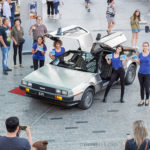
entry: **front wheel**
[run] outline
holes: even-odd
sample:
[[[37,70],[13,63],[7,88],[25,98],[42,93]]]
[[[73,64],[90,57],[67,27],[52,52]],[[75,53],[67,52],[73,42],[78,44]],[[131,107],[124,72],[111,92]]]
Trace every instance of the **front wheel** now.
[[[125,84],[128,85],[132,84],[134,82],[136,74],[136,66],[133,64],[131,64],[128,69],[127,72],[125,79]]]
[[[84,93],[82,97],[81,101],[78,106],[80,108],[84,110],[85,110],[91,107],[94,100],[94,90],[91,88],[87,88]]]

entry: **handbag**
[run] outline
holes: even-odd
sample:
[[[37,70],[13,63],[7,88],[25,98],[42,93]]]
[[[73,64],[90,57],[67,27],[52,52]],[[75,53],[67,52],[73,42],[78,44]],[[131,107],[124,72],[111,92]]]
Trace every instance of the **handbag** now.
[[[108,11],[105,13],[111,17],[114,17],[115,15],[116,14]]]
[[[19,44],[24,44],[25,43],[25,39],[23,38],[19,38],[18,41]]]

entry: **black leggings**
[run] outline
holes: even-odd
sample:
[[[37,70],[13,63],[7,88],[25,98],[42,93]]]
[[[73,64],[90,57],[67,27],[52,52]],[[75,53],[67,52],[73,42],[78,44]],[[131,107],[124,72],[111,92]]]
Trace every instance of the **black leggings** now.
[[[47,14],[50,15],[50,14],[54,15],[54,9],[53,0],[52,2],[48,1],[47,4]],[[50,10],[51,8],[51,12]]]
[[[19,63],[22,64],[22,52],[23,44],[17,45],[16,46],[13,42],[14,55],[13,57],[14,63],[15,66],[16,64],[17,51],[18,51],[19,57]]]
[[[113,70],[113,73],[112,73],[110,81],[106,89],[104,96],[104,98],[106,98],[111,87],[115,81],[119,78],[120,78],[121,86],[121,99],[123,99],[125,86],[124,87],[124,82],[125,72],[123,68],[121,68],[117,70]]]
[[[44,60],[41,60],[33,59],[33,64],[34,70],[37,70],[40,64],[40,67],[44,66]]]
[[[150,83],[150,74],[140,74],[139,72],[138,77],[140,85],[140,88],[141,100],[144,100],[144,92],[146,92],[146,99],[149,99],[149,95],[150,91],[149,93]]]

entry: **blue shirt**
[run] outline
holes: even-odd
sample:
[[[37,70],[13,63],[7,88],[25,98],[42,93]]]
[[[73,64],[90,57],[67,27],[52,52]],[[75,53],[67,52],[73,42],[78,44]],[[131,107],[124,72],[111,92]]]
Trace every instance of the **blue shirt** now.
[[[148,56],[143,56],[143,55],[141,52],[139,55],[140,62],[140,66],[139,73],[144,74],[150,74],[150,52]]]
[[[45,60],[45,56],[41,53],[42,50],[45,51],[47,50],[46,46],[41,47],[40,45],[39,47],[37,43],[36,43],[32,45],[34,46],[32,47],[35,51],[38,47],[39,50],[34,54],[33,55],[33,59],[40,60]]]
[[[54,51],[55,51],[55,59],[59,57],[60,56],[65,53],[65,48],[63,47],[61,47],[61,51],[59,52],[56,51],[56,49],[51,50]]]
[[[122,68],[122,61],[120,59],[120,55],[118,58],[114,58],[114,52],[112,55],[112,67],[113,69],[117,69]]]
[[[31,150],[31,147],[27,139],[22,138],[18,137],[14,137],[10,138],[10,137],[3,136],[1,137],[0,138],[0,150]]]

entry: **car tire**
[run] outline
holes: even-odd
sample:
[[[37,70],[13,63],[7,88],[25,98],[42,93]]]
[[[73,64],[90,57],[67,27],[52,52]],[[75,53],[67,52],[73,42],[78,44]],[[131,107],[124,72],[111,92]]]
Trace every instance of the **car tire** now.
[[[79,108],[85,110],[91,107],[93,103],[94,99],[94,90],[91,88],[87,88],[84,93],[82,97],[81,101],[78,105]]]
[[[127,72],[125,79],[125,84],[128,85],[132,84],[134,82],[136,75],[136,66],[133,64],[131,64],[128,69]]]

